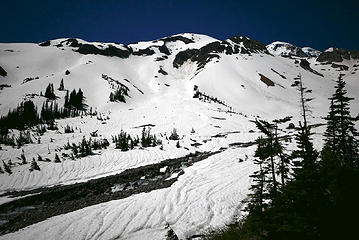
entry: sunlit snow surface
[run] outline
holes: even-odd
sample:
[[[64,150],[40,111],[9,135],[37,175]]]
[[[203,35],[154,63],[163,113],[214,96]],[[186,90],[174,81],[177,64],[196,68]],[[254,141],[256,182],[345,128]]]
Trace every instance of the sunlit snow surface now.
[[[157,52],[150,56],[131,56],[127,59],[94,55],[81,55],[68,46],[58,48],[54,46],[63,39],[53,41],[51,46],[43,47],[33,44],[0,44],[0,64],[8,73],[7,77],[0,77],[0,84],[8,84],[12,87],[0,90],[0,114],[5,114],[23,100],[29,98],[26,94],[44,92],[47,85],[53,82],[56,89],[63,78],[65,87],[70,90],[81,87],[86,98],[86,103],[108,120],[100,121],[95,117],[72,118],[57,121],[60,133],[48,132],[41,138],[41,144],[31,144],[23,147],[28,162],[38,154],[53,160],[56,148],[61,147],[67,143],[78,143],[84,137],[89,138],[91,132],[98,130],[99,136],[105,137],[111,142],[111,136],[119,133],[121,129],[133,135],[141,135],[141,125],[153,124],[151,132],[163,141],[163,151],[159,146],[122,152],[113,145],[95,155],[76,160],[65,160],[60,163],[38,162],[41,171],[29,171],[29,164],[19,166],[21,150],[4,146],[0,153],[0,161],[12,159],[15,164],[12,175],[0,174],[0,192],[29,189],[60,184],[70,184],[119,173],[127,169],[159,162],[166,159],[180,157],[196,151],[216,151],[224,147],[228,149],[186,168],[171,187],[134,195],[124,199],[107,202],[51,218],[10,234],[0,236],[0,239],[163,239],[167,232],[166,225],[170,226],[181,239],[222,227],[241,216],[242,201],[246,198],[250,181],[249,175],[256,169],[252,161],[255,147],[229,147],[230,143],[255,141],[259,134],[251,120],[260,117],[268,120],[293,115],[293,123],[297,124],[299,119],[298,94],[295,88],[291,86],[299,72],[306,87],[313,89],[311,106],[313,111],[311,123],[322,123],[328,109],[328,99],[331,95],[339,72],[329,65],[319,65],[313,57],[308,59],[312,68],[325,76],[321,77],[303,69],[291,59],[275,55],[259,54],[246,55],[242,54],[228,55],[221,53],[219,61],[215,58],[198,71],[196,63],[187,60],[179,69],[173,67],[173,61],[177,53],[188,48],[198,48],[217,40],[203,35],[183,34],[195,42],[187,44],[180,41],[170,42],[166,44],[172,54],[162,61],[155,61],[163,53]],[[358,95],[359,83],[354,60],[346,60],[342,63],[350,67],[349,71],[344,71],[349,95],[356,98],[351,105],[353,114],[359,113]],[[130,87],[127,103],[109,103],[110,85],[102,77],[102,73]],[[224,101],[228,106],[200,101],[193,97],[195,84],[203,92]],[[176,148],[176,141],[166,140],[173,128],[179,130],[181,148]],[[156,42],[142,42],[130,45],[135,50],[163,44],[160,40]],[[314,130],[319,132],[314,137],[316,148],[321,146],[322,127]],[[275,87],[269,87],[261,81],[259,73],[274,81]],[[36,95],[32,100],[41,108],[45,98]],[[76,128],[74,133],[64,134],[63,128],[68,124]],[[56,91],[59,105],[63,104],[65,92]],[[26,77],[40,78],[23,84]],[[168,75],[157,72],[161,67]],[[0,203],[12,200],[2,197]],[[100,48],[107,45],[103,43],[95,44]],[[212,137],[223,133],[224,137]],[[201,143],[196,148],[192,143]],[[65,75],[66,70],[70,71],[70,75]],[[228,113],[230,109],[237,113]],[[282,78],[279,73],[287,78]]]

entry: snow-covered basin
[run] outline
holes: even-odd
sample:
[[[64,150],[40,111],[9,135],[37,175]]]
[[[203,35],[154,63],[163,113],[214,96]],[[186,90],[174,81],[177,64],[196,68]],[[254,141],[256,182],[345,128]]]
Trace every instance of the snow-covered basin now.
[[[73,212],[57,216],[27,227],[16,232],[1,236],[0,239],[106,239],[163,239],[167,232],[166,226],[167,222],[181,240],[212,228],[222,227],[241,215],[242,201],[247,195],[250,182],[249,176],[255,168],[251,160],[240,162],[239,158],[244,159],[246,155],[252,155],[254,147],[230,149],[212,156],[185,169],[185,171],[171,187],[135,195],[128,198],[108,202],[92,206]]]

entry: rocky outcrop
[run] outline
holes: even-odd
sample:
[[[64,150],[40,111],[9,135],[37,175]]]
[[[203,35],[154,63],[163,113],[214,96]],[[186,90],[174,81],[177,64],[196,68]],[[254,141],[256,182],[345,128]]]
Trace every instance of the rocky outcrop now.
[[[7,76],[7,72],[0,66],[0,76],[4,77]]]
[[[300,66],[304,69],[313,73],[322,77],[324,77],[324,75],[314,70],[310,67],[310,63],[308,61],[304,59],[300,59]]]
[[[275,86],[274,82],[265,76],[259,73],[260,77],[260,80],[264,83],[269,87],[271,87]]]
[[[51,41],[47,40],[49,41],[47,41],[40,43],[39,42],[39,46],[46,47],[46,46],[50,46],[51,45]]]
[[[345,59],[348,60],[352,58],[353,59],[359,59],[359,51],[353,50],[355,51],[349,51],[345,49],[341,48],[331,48],[324,52],[319,55],[317,59],[318,62],[326,62],[330,63],[335,62],[341,62]]]
[[[204,67],[212,58],[220,58],[219,53],[223,53],[228,55],[237,54],[242,53],[240,54],[262,53],[269,54],[265,46],[256,40],[252,40],[246,37],[242,36],[237,36],[239,37],[234,37],[226,41],[218,41],[212,42],[204,46],[199,49],[189,49],[179,52],[176,56],[173,62],[173,66],[178,69],[185,61],[190,60],[197,63],[199,69]]]
[[[310,57],[318,57],[321,53],[321,51],[314,49],[310,47],[305,47],[301,48],[303,52],[309,56]]]
[[[335,64],[337,63],[332,63],[331,67],[334,68],[339,68],[340,71],[348,71],[349,69],[349,67],[345,65]]]
[[[282,42],[278,42],[278,41],[270,44],[266,47],[271,54],[278,55],[285,57],[294,57],[292,56],[303,58],[310,57],[310,55],[306,54],[302,49],[289,43]]]
[[[139,49],[138,51],[134,51],[133,54],[133,55],[140,56],[149,56],[155,54],[155,51],[154,50],[150,48],[145,48],[147,49]]]
[[[93,45],[89,44],[80,44],[80,46],[77,51],[78,52],[85,55],[90,54],[96,54],[106,56],[116,56],[122,58],[128,58],[130,55],[132,51],[132,49],[126,47],[126,49],[121,49],[116,47],[112,45],[110,45],[106,48],[104,49],[100,49]]]
[[[160,73],[164,75],[168,75],[168,74],[164,69],[163,71],[162,66],[158,71],[158,73]]]
[[[77,39],[69,38],[71,39],[68,39],[64,41],[61,42],[62,45],[63,43],[72,47],[81,47],[82,44],[79,43]]]
[[[241,49],[241,53],[247,54],[250,53],[267,53],[268,55],[268,51],[266,47],[260,42],[256,40],[251,39],[245,36],[238,36],[230,38],[231,41],[237,44],[243,44],[243,46]]]
[[[77,39],[71,38],[64,40],[54,46],[58,47],[62,47],[65,45],[70,47],[77,48],[77,49],[73,50],[81,54],[87,55],[88,54],[93,54],[107,56],[114,56],[122,58],[128,58],[132,53],[132,49],[126,46],[119,48],[113,45],[108,45],[105,49],[101,49],[96,46],[92,44],[86,43],[80,43]],[[140,55],[150,55],[154,54],[154,51],[149,49],[150,50],[145,50],[142,52],[138,52],[135,54]],[[39,46],[45,47],[51,45],[51,41],[45,41],[47,42],[40,43]]]
[[[170,42],[181,41],[185,43],[186,44],[193,43],[195,42],[191,39],[187,38],[183,36],[170,36],[172,37],[168,37],[160,39],[159,40],[166,42],[164,43]]]
[[[166,55],[170,55],[171,54],[169,50],[165,44],[163,45],[158,48],[160,52],[166,54]]]
[[[179,68],[183,63],[190,59],[193,61],[195,61],[195,56],[198,54],[199,50],[197,49],[186,49],[186,50],[179,52],[175,57],[174,62],[173,60],[173,65],[175,68]]]

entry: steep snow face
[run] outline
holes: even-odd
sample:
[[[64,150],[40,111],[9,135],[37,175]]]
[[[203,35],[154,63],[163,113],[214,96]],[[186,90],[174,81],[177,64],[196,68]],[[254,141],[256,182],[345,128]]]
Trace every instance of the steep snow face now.
[[[318,57],[321,53],[321,51],[314,49],[310,47],[304,47],[302,48],[301,48],[303,52],[307,54],[308,56],[313,57]]]
[[[150,192],[134,195],[128,198],[92,206],[70,213],[54,217],[28,227],[23,230],[0,237],[0,239],[31,239],[35,238],[80,239],[162,239],[168,231],[164,228],[168,222],[180,238],[187,238],[206,230],[223,226],[241,215],[241,202],[246,196],[250,183],[249,176],[255,169],[252,158],[255,147],[237,148],[235,144],[253,142],[259,135],[252,121],[258,117],[270,120],[293,115],[292,123],[297,124],[300,119],[297,91],[293,84],[300,73],[305,87],[312,90],[314,99],[311,103],[312,115],[310,123],[323,123],[329,107],[328,99],[334,91],[335,80],[341,72],[347,84],[348,95],[357,99],[359,91],[358,72],[359,62],[353,58],[343,61],[342,65],[322,64],[315,59],[282,58],[281,55],[306,56],[306,52],[315,52],[308,48],[301,49],[286,43],[277,42],[267,46],[243,36],[236,37],[221,41],[204,35],[185,33],[146,42],[133,43],[127,46],[113,43],[92,43],[77,39],[57,39],[39,44],[0,44],[0,65],[7,74],[0,77],[0,87],[0,115],[5,114],[25,99],[31,99],[40,109],[46,98],[40,95],[49,83],[53,83],[59,106],[63,106],[65,92],[57,89],[62,78],[67,90],[82,88],[88,106],[99,112],[97,117],[88,116],[57,120],[59,130],[46,132],[39,143],[26,145],[19,149],[1,145],[0,162],[11,159],[14,163],[13,174],[0,174],[0,192],[29,189],[62,184],[72,184],[119,173],[127,169],[160,162],[165,159],[184,156],[188,153],[223,150],[221,153],[188,167],[171,187]],[[62,156],[62,147],[68,143],[79,143],[84,136],[88,139],[93,131],[98,130],[98,137],[109,139],[122,130],[134,136],[140,136],[143,125],[152,125],[151,132],[163,141],[163,149],[159,146],[122,152],[111,143],[109,148],[75,161]],[[20,164],[21,149],[25,152],[28,161],[40,155],[53,160],[55,152],[61,156],[61,163],[47,162],[38,162],[41,171],[29,171],[29,164]],[[109,96],[117,87],[125,85],[129,90],[124,102],[109,102]],[[176,148],[176,141],[166,140],[173,128],[178,129],[180,148]],[[315,129],[318,134],[314,135],[315,146],[320,148],[323,126]],[[359,101],[353,101],[350,108],[353,113],[359,112]],[[76,129],[74,133],[64,133],[64,128],[67,124]],[[10,201],[1,197],[0,202]],[[38,136],[33,132],[33,141]]]
[[[289,43],[276,41],[266,46],[269,52],[274,55],[287,56],[307,57],[309,57],[302,49]]]

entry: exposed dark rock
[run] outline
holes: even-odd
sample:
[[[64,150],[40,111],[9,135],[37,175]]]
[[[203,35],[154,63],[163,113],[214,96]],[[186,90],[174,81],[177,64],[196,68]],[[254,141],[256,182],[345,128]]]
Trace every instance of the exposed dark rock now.
[[[64,43],[67,45],[71,46],[72,47],[80,47],[82,44],[79,43],[77,39],[71,38],[66,40],[65,40],[61,42],[61,44]]]
[[[265,46],[256,40],[252,40],[246,37],[240,36],[238,37],[234,37],[230,39],[233,43],[226,41],[218,41],[212,42],[204,46],[199,49],[189,49],[179,52],[176,56],[173,65],[176,68],[180,67],[185,61],[190,60],[198,63],[198,69],[202,68],[213,58],[221,58],[217,53],[224,53],[228,55],[237,54],[242,53],[240,54],[263,53],[268,53],[268,52]]]
[[[4,84],[0,84],[0,90],[1,90],[5,88],[10,88],[11,86],[12,85]]]
[[[67,69],[65,72],[65,75],[69,75],[70,73],[69,69],[68,71]]]
[[[324,77],[324,75],[323,74],[319,73],[311,68],[310,65],[310,64],[307,60],[303,59],[300,59],[300,66],[304,69],[313,73],[322,77]]]
[[[145,125],[140,125],[132,128],[145,128],[150,127],[151,128],[157,126],[153,124],[143,124]]]
[[[39,44],[39,46],[46,47],[46,46],[50,46],[51,42],[51,41],[48,40],[48,41],[43,42]]]
[[[179,240],[178,236],[176,234],[172,228],[168,225],[167,228],[168,229],[167,232],[166,240]]]
[[[208,63],[212,58],[219,58],[219,55],[213,53],[220,53],[233,54],[233,50],[231,46],[226,42],[221,42],[217,41],[208,44],[199,49],[188,49],[184,51],[179,52],[176,56],[173,63],[173,66],[177,68],[181,66],[184,62],[190,59],[191,61],[196,62],[197,62],[198,66],[198,68],[203,68],[207,62]]]
[[[159,47],[159,51],[162,53],[167,54],[165,55],[170,55],[170,51],[169,50],[166,46],[167,45],[163,45]]]
[[[339,68],[340,71],[348,71],[349,69],[349,67],[345,65],[343,65],[332,63],[331,67],[335,68]]]
[[[286,79],[286,77],[278,72],[272,68],[271,69],[272,71],[277,74],[284,79]]]
[[[310,64],[307,60],[301,59],[300,64],[301,67],[306,70],[310,70],[311,69]]]
[[[305,53],[302,49],[296,46],[286,43],[280,43],[276,42],[278,43],[274,43],[273,51],[275,51],[279,48],[284,48],[290,52],[286,54],[281,54],[281,56],[286,57],[290,57],[295,56],[304,58],[309,57],[309,55]]]
[[[145,48],[147,49],[141,49],[135,52],[133,52],[133,55],[140,56],[149,56],[154,54],[156,52],[150,48]]]
[[[165,43],[168,42],[181,41],[185,43],[185,44],[194,43],[194,41],[188,38],[181,36],[171,36],[173,37],[168,37],[160,39],[158,40],[161,40],[165,42]]]
[[[89,44],[82,44],[77,51],[78,52],[82,54],[100,54],[101,52],[101,50],[94,46]]]
[[[239,46],[233,46],[228,43],[229,42],[223,41],[220,42],[219,41],[213,42],[206,45],[201,48],[200,49],[200,55],[205,55],[211,53],[224,53],[228,55],[241,52],[239,51]]]
[[[354,51],[350,51],[350,54],[351,58],[355,59],[359,59],[359,51],[357,50],[352,50]]]
[[[23,83],[23,84],[34,80],[38,80],[40,78],[38,77],[28,77],[24,79],[22,83]]]
[[[349,51],[345,49],[341,48],[333,48],[332,51],[327,51],[320,54],[317,59],[318,62],[330,62],[328,63],[337,62],[342,62],[344,58],[345,59],[348,60],[351,58],[355,59],[359,59],[359,51],[353,50],[355,51]]]
[[[260,77],[260,80],[264,83],[269,87],[271,87],[275,86],[274,82],[265,76],[259,73]]]
[[[168,75],[168,73],[161,68],[158,70],[158,73],[160,73],[164,75]]]
[[[4,77],[7,76],[7,72],[0,66],[0,76]]]
[[[269,54],[268,53],[268,51],[266,47],[260,42],[256,40],[249,39],[248,37],[244,36],[238,36],[230,38],[230,40],[237,44],[243,43],[243,45],[246,49],[246,51],[258,53],[260,52]],[[243,48],[242,51],[245,51]],[[240,52],[243,53],[245,52]]]
[[[199,51],[198,49],[187,49],[184,51],[182,51],[178,53],[175,57],[174,62],[173,60],[173,65],[175,68],[179,68],[183,63],[190,59],[195,58]]]
[[[79,44],[82,45],[78,48],[77,52],[87,55],[88,54],[95,54],[107,56],[116,56],[122,58],[128,58],[132,51],[132,49],[126,47],[127,49],[125,50],[118,48],[112,45],[110,45],[105,49],[99,49],[95,46],[90,44]]]
[[[154,60],[157,61],[162,61],[166,59],[167,59],[169,58],[165,55],[161,57],[158,57]]]

